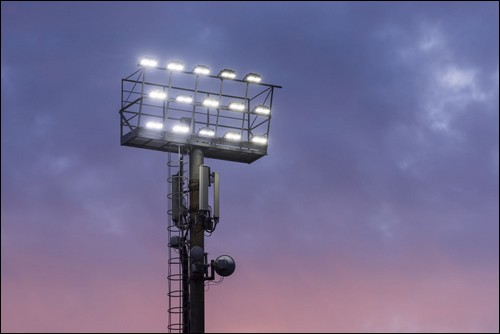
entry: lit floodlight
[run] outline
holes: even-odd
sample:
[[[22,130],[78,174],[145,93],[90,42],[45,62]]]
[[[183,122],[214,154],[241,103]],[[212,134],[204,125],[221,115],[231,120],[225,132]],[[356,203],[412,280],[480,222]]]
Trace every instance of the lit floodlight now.
[[[180,95],[176,97],[176,102],[181,103],[191,104],[193,102],[193,98],[191,96],[187,95]]]
[[[172,61],[174,62],[170,62],[167,66],[167,69],[173,71],[183,71],[184,69],[184,65],[181,63],[176,61]]]
[[[189,126],[182,124],[177,124],[172,128],[173,132],[181,134],[187,134],[190,130]]]
[[[218,76],[221,78],[228,79],[235,79],[236,77],[236,72],[232,70],[228,69],[222,69]]]
[[[244,78],[244,80],[249,82],[258,83],[261,81],[261,76],[259,74],[253,73],[248,73]]]
[[[201,75],[209,75],[210,73],[210,71],[208,67],[203,65],[198,65],[194,68],[193,72],[196,74]]]
[[[236,132],[227,132],[224,136],[225,139],[233,141],[240,141],[241,139],[241,134]]]
[[[158,63],[157,61],[151,58],[142,58],[140,61],[140,65],[146,67],[157,67]]]
[[[204,100],[202,104],[207,107],[217,108],[219,105],[219,101],[214,99],[208,98]]]
[[[266,145],[267,143],[267,138],[263,136],[253,136],[250,141],[256,144],[262,145]]]
[[[198,135],[206,137],[213,137],[215,136],[215,132],[214,129],[206,127],[202,128],[198,131]]]
[[[163,129],[163,124],[159,122],[156,122],[150,121],[146,123],[146,128],[152,129],[155,130],[159,130]]]
[[[270,108],[267,107],[263,105],[259,105],[255,107],[253,111],[258,114],[265,115],[269,115],[270,113]]]
[[[165,100],[167,96],[167,94],[165,92],[156,90],[149,93],[149,97],[154,99]]]
[[[239,111],[244,111],[245,109],[245,105],[242,103],[235,102],[231,102],[228,107],[230,110]]]

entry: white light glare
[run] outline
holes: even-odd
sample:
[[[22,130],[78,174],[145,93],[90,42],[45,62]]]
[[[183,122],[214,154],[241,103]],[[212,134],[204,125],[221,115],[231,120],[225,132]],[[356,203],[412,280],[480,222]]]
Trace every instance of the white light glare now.
[[[227,132],[224,136],[224,138],[229,140],[236,141],[240,141],[241,139],[241,134],[236,132]]]
[[[176,97],[176,102],[183,103],[191,104],[193,102],[193,98],[191,96],[185,95],[180,95]]]
[[[181,63],[176,61],[172,61],[174,62],[170,62],[167,66],[168,71],[169,70],[176,71],[183,71],[184,69],[184,65]]]
[[[267,144],[267,138],[262,136],[253,136],[251,139],[252,142],[256,144],[264,145]]]
[[[215,135],[215,131],[213,129],[206,127],[205,128],[201,128],[198,132],[198,135],[206,137],[214,137]]]
[[[165,92],[156,90],[158,91],[153,91],[149,93],[149,97],[154,99],[165,100],[167,96],[167,94]]]
[[[207,107],[217,108],[219,105],[219,101],[212,99],[208,98],[203,101],[203,105]]]
[[[261,80],[260,74],[250,73],[244,77],[244,81],[245,80],[249,82],[259,83]]]
[[[227,79],[234,79],[236,78],[236,74],[235,71],[227,69],[224,69],[219,73],[219,77]]]
[[[143,58],[140,60],[140,64],[141,66],[150,67],[157,67],[158,63],[156,60],[149,58]]]
[[[184,134],[188,133],[190,129],[189,127],[185,125],[179,124],[180,125],[175,125],[172,130],[174,131],[172,132]]]
[[[228,108],[235,111],[244,111],[245,109],[245,105],[242,103],[233,102],[229,104]]]
[[[209,75],[210,73],[209,67],[201,65],[197,65],[194,69],[194,73],[200,75]]]
[[[163,129],[163,124],[161,123],[151,121],[146,123],[146,128],[157,130],[159,130]]]
[[[263,105],[258,105],[260,106],[256,106],[254,110],[255,113],[265,115],[269,115],[270,113],[270,109],[267,107]]]

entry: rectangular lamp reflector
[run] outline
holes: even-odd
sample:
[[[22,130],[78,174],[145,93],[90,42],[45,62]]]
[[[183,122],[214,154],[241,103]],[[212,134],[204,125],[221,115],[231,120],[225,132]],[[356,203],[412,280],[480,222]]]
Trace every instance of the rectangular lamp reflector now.
[[[249,82],[258,83],[261,81],[261,78],[259,74],[252,73],[248,73],[244,78],[244,80]]]
[[[224,136],[225,139],[233,141],[240,141],[241,139],[241,134],[236,132],[227,132]]]
[[[156,90],[149,93],[149,97],[154,99],[165,100],[167,96],[167,94],[165,92]]]
[[[219,106],[219,101],[214,99],[208,98],[204,100],[202,104],[207,107],[216,108]]]
[[[260,105],[256,107],[255,106],[254,111],[255,113],[263,115],[269,115],[270,113],[270,109],[267,107],[263,105]]]
[[[245,109],[245,105],[242,103],[235,102],[231,102],[228,107],[230,110],[239,111],[244,111]]]
[[[146,123],[146,128],[157,130],[159,130],[163,129],[163,124],[159,122],[156,122],[150,121]]]
[[[186,134],[188,133],[190,129],[189,127],[185,125],[179,124],[180,125],[176,125],[172,128],[173,132],[181,134]]]
[[[140,64],[141,66],[150,67],[157,67],[158,63],[156,60],[149,58],[143,58],[140,60]]]
[[[215,130],[211,128],[208,128],[204,127],[206,128],[202,128],[198,131],[198,135],[205,137],[214,137],[215,135]]]
[[[178,62],[171,62],[167,65],[167,69],[173,71],[183,71],[184,69],[184,65],[182,63]]]
[[[210,71],[208,67],[200,65],[199,65],[195,67],[193,72],[196,74],[201,75],[209,75],[210,73]]]
[[[253,136],[251,139],[252,142],[261,145],[266,145],[267,143],[267,138],[262,136]]]
[[[234,79],[236,78],[236,74],[235,71],[227,69],[223,69],[219,74],[219,77],[226,79]]]
[[[176,102],[190,104],[193,102],[193,98],[191,96],[185,95],[180,95],[176,97]]]

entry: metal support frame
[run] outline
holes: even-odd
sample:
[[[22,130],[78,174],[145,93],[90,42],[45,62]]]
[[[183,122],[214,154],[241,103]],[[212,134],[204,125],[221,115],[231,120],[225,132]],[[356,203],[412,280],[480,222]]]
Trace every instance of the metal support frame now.
[[[176,72],[168,71],[168,76],[160,75],[166,68],[147,69],[143,68],[126,78],[122,79],[122,107],[120,111],[120,132],[122,145],[176,153],[178,145],[202,149],[205,157],[238,162],[249,163],[267,155],[267,144],[254,143],[251,139],[254,135],[267,138],[269,134],[271,115],[264,115],[253,112],[257,105],[267,105],[271,110],[273,91],[281,86],[248,82],[243,80],[234,80],[222,79],[217,76],[203,76],[187,72]],[[189,133],[185,134],[174,133],[173,127],[183,119],[189,119],[191,124]],[[149,93],[155,89],[168,93],[165,101],[159,101],[149,97]],[[216,98],[220,105],[215,108],[206,107],[202,101],[207,98]],[[235,132],[241,134],[241,141],[232,141],[223,136],[228,132]],[[185,104],[177,101],[178,95],[190,95],[193,99],[192,104]],[[245,105],[245,111],[236,111],[229,108],[230,102],[237,102]],[[200,135],[199,130],[207,127],[213,129],[215,135],[211,137]],[[163,129],[151,129],[146,127],[147,122],[157,122],[163,124]],[[186,80],[194,78],[194,90],[187,85]],[[152,80],[146,81],[146,71]],[[230,92],[224,94],[224,89]]]

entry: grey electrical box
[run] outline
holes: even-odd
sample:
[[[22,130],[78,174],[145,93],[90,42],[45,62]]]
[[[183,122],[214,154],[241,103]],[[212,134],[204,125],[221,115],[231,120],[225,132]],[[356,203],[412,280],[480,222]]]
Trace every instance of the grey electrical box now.
[[[181,247],[181,240],[180,236],[176,235],[172,236],[171,235],[169,246],[173,248],[177,248],[177,249]]]
[[[200,165],[199,170],[199,210],[202,211],[209,211],[208,197],[208,188],[210,185],[210,169],[209,167],[204,165]]]
[[[220,216],[219,213],[219,190],[220,185],[219,180],[220,180],[219,175],[219,173],[214,173],[214,178],[213,186],[214,190],[213,195],[213,203],[214,201],[213,210],[213,219],[218,220]]]
[[[172,215],[172,219],[177,227],[181,226],[182,220],[182,214],[184,205],[183,186],[183,178],[177,174],[172,176],[172,186],[171,201]]]

